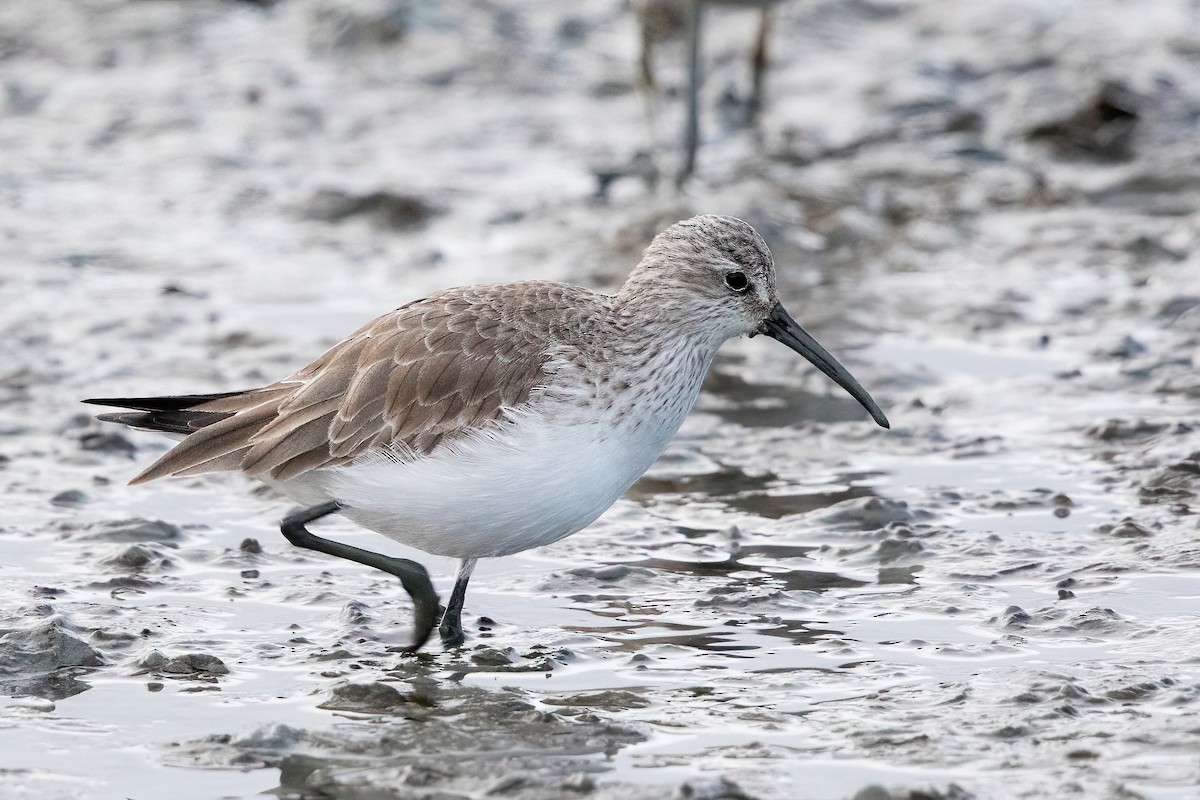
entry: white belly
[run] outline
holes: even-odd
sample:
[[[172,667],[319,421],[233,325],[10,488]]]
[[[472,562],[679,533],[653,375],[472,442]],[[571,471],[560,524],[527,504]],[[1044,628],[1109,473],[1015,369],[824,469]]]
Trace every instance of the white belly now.
[[[305,504],[335,499],[346,505],[341,513],[361,525],[429,553],[460,558],[501,556],[554,542],[589,525],[608,508],[648,469],[674,434],[683,415],[659,425],[605,425],[598,422],[552,425],[536,414],[524,414],[504,425],[454,442],[426,457],[397,459],[381,456],[353,465],[310,473],[278,487]]]

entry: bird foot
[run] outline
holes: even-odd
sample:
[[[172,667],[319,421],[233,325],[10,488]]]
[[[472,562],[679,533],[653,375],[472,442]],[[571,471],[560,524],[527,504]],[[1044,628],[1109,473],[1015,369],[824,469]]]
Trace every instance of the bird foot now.
[[[449,614],[443,618],[439,628],[439,632],[443,645],[448,648],[453,648],[461,646],[465,641],[465,635],[461,623],[460,617],[456,615],[451,619]]]

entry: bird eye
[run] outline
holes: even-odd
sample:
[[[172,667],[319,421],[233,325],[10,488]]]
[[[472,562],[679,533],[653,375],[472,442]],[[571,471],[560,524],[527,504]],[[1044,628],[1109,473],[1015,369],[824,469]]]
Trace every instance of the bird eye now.
[[[738,271],[732,271],[725,274],[724,279],[727,287],[736,292],[745,292],[749,286],[749,281],[744,272]]]

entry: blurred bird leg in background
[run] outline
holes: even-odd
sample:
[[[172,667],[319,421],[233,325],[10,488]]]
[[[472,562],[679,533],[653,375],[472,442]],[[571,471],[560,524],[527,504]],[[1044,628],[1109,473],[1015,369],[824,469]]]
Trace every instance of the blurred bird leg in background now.
[[[656,107],[658,95],[654,67],[654,50],[660,44],[682,38],[687,41],[687,115],[684,131],[682,164],[676,182],[681,186],[694,171],[699,143],[699,91],[702,80],[701,57],[701,38],[705,5],[759,10],[760,21],[750,55],[751,75],[751,89],[746,105],[746,122],[754,125],[763,106],[765,81],[773,7],[780,0],[631,0],[630,4],[637,22],[639,36],[638,85],[644,93],[647,117],[652,137],[655,131]]]

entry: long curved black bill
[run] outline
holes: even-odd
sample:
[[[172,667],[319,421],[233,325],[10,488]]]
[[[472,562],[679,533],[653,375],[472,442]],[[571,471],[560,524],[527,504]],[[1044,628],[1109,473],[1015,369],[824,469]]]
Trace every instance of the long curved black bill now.
[[[760,324],[758,331],[778,340],[803,356],[857,400],[880,426],[890,429],[890,425],[883,412],[867,392],[845,368],[792,318],[780,303],[776,303],[767,318]]]

